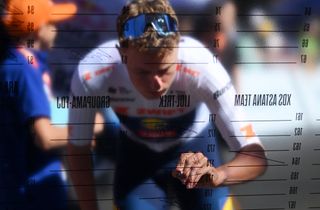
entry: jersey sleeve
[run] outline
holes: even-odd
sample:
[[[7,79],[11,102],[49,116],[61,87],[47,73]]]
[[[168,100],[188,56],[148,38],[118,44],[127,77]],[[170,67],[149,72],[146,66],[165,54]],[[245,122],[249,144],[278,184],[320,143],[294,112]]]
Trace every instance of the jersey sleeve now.
[[[73,101],[76,97],[101,96],[105,95],[104,88],[110,75],[114,69],[114,66],[122,61],[116,48],[117,41],[111,40],[99,46],[87,54],[80,62],[73,76],[71,84],[71,91],[70,100]],[[75,108],[71,106],[69,110],[69,139],[72,144],[77,145],[89,145],[93,137],[95,114],[100,109],[94,108]]]
[[[75,107],[70,106],[69,111],[69,120],[68,124],[69,128],[69,140],[73,145],[82,146],[90,144],[90,143],[93,138],[94,121],[95,117],[96,109],[91,108]],[[85,97],[91,94],[89,92],[84,86],[83,81],[79,72],[80,71],[75,71],[71,83],[71,87],[70,100],[73,104],[76,97]]]
[[[19,97],[18,99],[21,106],[21,116],[23,117],[22,121],[27,121],[33,118],[44,117],[50,118],[50,109],[48,99],[44,89],[44,85],[42,81],[41,72],[32,68],[29,64],[23,64],[21,71],[19,80],[18,78],[19,86]]]
[[[209,50],[201,47],[201,58],[199,58],[201,61],[197,68],[201,73],[197,82],[196,88],[194,88],[200,101],[204,101],[210,111],[215,125],[217,127],[223,138],[227,143],[231,150],[236,151],[250,144],[261,144],[260,140],[255,134],[252,125],[240,121],[244,121],[245,116],[243,110],[234,106],[234,100],[236,92],[228,74],[219,61],[215,59]]]

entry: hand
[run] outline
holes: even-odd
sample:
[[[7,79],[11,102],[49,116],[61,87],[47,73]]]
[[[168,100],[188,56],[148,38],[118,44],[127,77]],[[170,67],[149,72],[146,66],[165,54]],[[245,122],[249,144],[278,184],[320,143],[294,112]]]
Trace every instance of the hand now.
[[[194,153],[189,151],[188,153],[182,153],[179,160],[175,170],[173,170],[172,175],[177,178],[189,189],[197,187],[214,187],[220,184],[218,181],[219,179],[218,174],[218,170],[214,167],[208,162],[208,158],[204,156],[201,152]]]

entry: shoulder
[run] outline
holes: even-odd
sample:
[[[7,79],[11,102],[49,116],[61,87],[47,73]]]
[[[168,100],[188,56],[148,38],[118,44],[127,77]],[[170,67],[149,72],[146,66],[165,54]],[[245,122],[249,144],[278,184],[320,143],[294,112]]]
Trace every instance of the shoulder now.
[[[182,72],[189,74],[196,75],[199,87],[214,86],[217,88],[226,84],[230,82],[230,78],[227,72],[218,59],[214,57],[214,55],[210,52],[208,48],[204,46],[201,42],[193,38],[189,37],[182,37],[179,46],[179,59],[181,63]]]
[[[18,49],[11,49],[7,51],[2,62],[2,69],[21,69],[22,66],[27,64],[27,57],[20,53]],[[9,68],[6,68],[7,67]]]
[[[111,65],[115,63],[121,62],[121,58],[117,48],[118,44],[118,40],[110,40],[108,41],[103,43],[92,50],[80,61],[79,66],[84,66],[88,64],[93,64],[100,65],[104,64],[105,65]]]
[[[211,52],[199,41],[191,37],[186,36],[182,36],[180,40],[179,47],[179,59],[180,59],[189,63],[197,63],[195,62],[202,63],[208,63],[213,62],[213,56]]]
[[[31,77],[39,77],[40,74],[41,76],[41,72],[38,73],[38,68],[36,67],[37,61],[36,57],[30,52],[24,49],[11,49],[6,53],[5,58],[1,64],[1,74],[6,76],[7,77],[15,77],[15,78],[20,80],[25,78],[26,77],[30,78]],[[24,52],[26,53],[21,53]]]
[[[95,48],[90,52],[80,61],[77,69],[74,74],[72,82],[74,87],[76,84],[77,86],[81,85],[91,89],[96,87],[97,88],[101,86],[109,76],[113,72],[117,66],[121,64],[121,57],[119,53],[117,48],[118,42],[117,40],[110,40],[100,45]]]

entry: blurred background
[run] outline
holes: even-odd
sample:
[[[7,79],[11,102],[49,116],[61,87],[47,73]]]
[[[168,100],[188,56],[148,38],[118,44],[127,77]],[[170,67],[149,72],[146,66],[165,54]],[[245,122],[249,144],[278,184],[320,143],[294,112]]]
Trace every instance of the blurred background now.
[[[246,117],[242,119],[235,119],[231,123],[246,121],[253,123],[257,134],[261,139],[267,152],[268,162],[268,170],[262,177],[252,182],[232,187],[232,193],[229,195],[237,200],[241,209],[245,210],[320,209],[320,73],[320,5],[318,0],[271,0],[267,1],[251,0],[244,1],[236,0],[170,0],[176,11],[180,21],[180,30],[183,35],[192,36],[200,40],[213,54],[215,58],[219,59],[228,71],[239,94],[243,95],[268,94],[286,95],[288,99],[284,105],[266,106],[237,106],[245,111]],[[49,55],[49,61],[52,71],[53,85],[55,96],[68,95],[71,76],[77,68],[79,60],[95,47],[100,44],[117,36],[115,25],[116,18],[125,2],[124,0],[76,0],[79,10],[75,18],[58,26],[58,38],[55,45]],[[96,171],[97,182],[104,183],[112,183],[112,170]],[[53,104],[53,120],[57,123],[64,123],[67,117],[65,112],[59,110]],[[112,168],[112,161],[102,154],[97,160],[97,168]],[[100,198],[112,198],[111,190],[113,186],[105,186],[97,188]],[[112,201],[106,199],[100,202],[101,209],[110,209]],[[224,158],[229,159],[236,153],[225,148],[224,153]],[[97,139],[97,144],[103,144]]]

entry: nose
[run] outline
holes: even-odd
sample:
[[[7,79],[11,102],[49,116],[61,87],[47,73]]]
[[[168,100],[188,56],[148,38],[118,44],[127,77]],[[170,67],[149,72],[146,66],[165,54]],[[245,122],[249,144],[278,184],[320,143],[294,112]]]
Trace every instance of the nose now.
[[[153,75],[151,81],[152,79],[151,84],[151,90],[154,91],[161,91],[162,87],[162,82],[161,77],[157,75]]]

